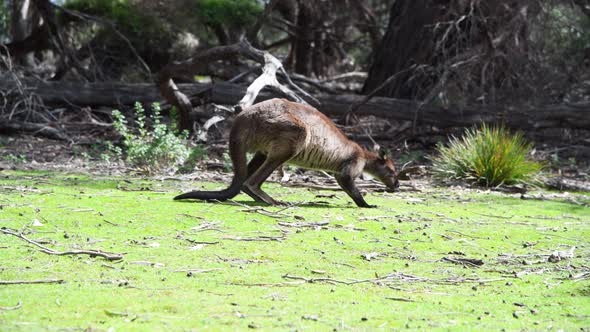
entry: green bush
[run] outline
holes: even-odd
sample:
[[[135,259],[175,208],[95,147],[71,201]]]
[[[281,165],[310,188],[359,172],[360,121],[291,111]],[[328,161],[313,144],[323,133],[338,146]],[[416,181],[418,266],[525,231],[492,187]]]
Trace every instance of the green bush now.
[[[136,63],[137,57],[128,44],[129,42],[141,58],[149,65],[152,70],[156,70],[168,62],[170,58],[168,51],[176,37],[176,33],[172,30],[171,26],[149,11],[140,9],[141,7],[128,0],[68,0],[63,5],[68,9],[75,10],[86,14],[95,16],[113,24],[114,29],[108,24],[90,24],[85,32],[81,32],[75,35],[79,40],[79,47],[86,45],[93,47],[95,61],[100,64],[104,75],[111,77],[124,77],[129,81],[143,81],[150,78],[144,77],[134,68],[130,72],[125,70],[130,63]],[[66,16],[61,20],[76,20],[70,16]],[[65,25],[67,21],[60,23]]]
[[[533,41],[539,42],[544,44],[545,53],[550,56],[555,60],[574,60],[578,61],[583,54],[584,50],[590,45],[590,17],[581,12],[576,6],[572,6],[568,4],[557,4],[548,11],[548,14],[538,26],[531,29],[532,37]]]
[[[197,0],[196,4],[197,14],[198,16],[204,23],[212,25],[221,25],[225,24],[233,26],[246,26],[255,22],[257,17],[263,10],[263,8],[259,1],[253,0]]]
[[[129,127],[126,118],[117,110],[113,110],[114,126],[117,131],[123,138],[124,151],[126,154],[126,161],[131,165],[139,168],[150,173],[166,171],[173,169],[182,164],[189,156],[190,151],[186,144],[188,133],[184,132],[177,136],[172,129],[169,129],[166,124],[161,123],[160,108],[158,104],[154,103],[152,107],[152,115],[148,118],[152,121],[151,128],[147,127],[145,111],[140,103],[136,103],[134,109],[137,117],[136,122],[137,129],[135,131]]]
[[[542,168],[542,164],[526,159],[532,146],[525,141],[520,133],[512,135],[505,127],[489,127],[484,125],[479,129],[467,130],[462,138],[452,137],[447,147],[439,143],[437,148],[439,153],[433,160],[433,173],[436,178],[442,180],[464,180],[487,186],[498,186],[503,184],[530,183],[534,182],[536,176]]]

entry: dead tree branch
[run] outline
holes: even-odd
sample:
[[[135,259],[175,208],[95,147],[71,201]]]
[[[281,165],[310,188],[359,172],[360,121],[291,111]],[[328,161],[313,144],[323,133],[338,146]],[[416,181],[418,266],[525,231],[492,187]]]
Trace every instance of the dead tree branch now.
[[[289,77],[283,68],[281,62],[269,53],[257,49],[251,46],[246,40],[231,45],[215,47],[198,53],[186,62],[169,64],[160,71],[157,84],[163,97],[170,103],[178,108],[179,113],[178,128],[181,130],[190,130],[191,126],[189,119],[189,114],[192,109],[190,99],[182,92],[178,88],[173,79],[178,78],[190,80],[193,75],[200,73],[207,73],[209,64],[221,60],[230,60],[242,56],[248,59],[255,61],[264,65],[263,73],[248,89],[247,93],[240,102],[238,106],[248,106],[253,103],[257,95],[264,86],[269,85],[276,88],[291,98],[299,102],[304,102],[304,100],[289,89],[279,83],[276,79],[276,72],[280,73],[286,79],[288,83],[300,93],[309,98],[311,96],[305,92],[291,81]]]
[[[44,124],[28,122],[15,121],[6,120],[8,121],[0,122],[0,133],[4,134],[19,133],[25,133],[33,135],[45,137],[53,139],[71,142],[71,138],[61,131],[57,129]]]

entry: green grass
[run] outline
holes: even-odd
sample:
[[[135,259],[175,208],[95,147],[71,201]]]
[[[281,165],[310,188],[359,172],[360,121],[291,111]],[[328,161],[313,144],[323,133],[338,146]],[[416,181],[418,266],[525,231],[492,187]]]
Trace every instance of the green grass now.
[[[0,173],[0,227],[26,230],[28,237],[56,250],[95,249],[125,254],[123,261],[112,262],[96,257],[47,255],[16,237],[0,234],[0,280],[27,280],[56,278],[65,280],[64,284],[0,285],[0,307],[23,306],[15,310],[0,310],[0,331],[23,331],[81,329],[130,331],[163,330],[338,330],[416,329],[423,330],[577,330],[590,328],[590,279],[579,277],[589,272],[590,242],[590,197],[581,195],[559,196],[549,201],[527,200],[496,193],[431,188],[418,193],[369,194],[366,200],[380,209],[357,209],[343,193],[336,192],[337,198],[315,198],[317,192],[301,188],[285,188],[272,184],[266,186],[281,201],[304,202],[293,208],[264,207],[285,216],[274,218],[238,206],[210,203],[172,201],[174,195],[191,187],[220,188],[224,184],[201,184],[114,177],[106,178],[64,173],[4,171]],[[484,266],[470,267],[444,262],[443,257],[483,259]],[[547,258],[552,252],[567,250],[576,245],[574,258],[548,263]],[[313,223],[330,222],[325,227],[284,227],[278,223]],[[271,237],[282,241],[235,241],[239,239]],[[235,201],[255,207],[248,196],[239,195]],[[194,227],[215,222],[214,229],[200,231]],[[333,281],[373,280],[350,285]],[[288,275],[305,278],[311,282],[284,278]],[[44,225],[32,227],[34,219]],[[309,204],[323,200],[327,205]],[[177,270],[197,270],[191,274]]]
[[[433,172],[436,177],[443,180],[454,180],[459,179],[477,183],[481,185],[494,187],[505,184],[526,183],[533,183],[541,170],[543,165],[527,158],[533,146],[526,142],[521,133],[511,134],[509,130],[502,126],[496,127],[489,127],[484,124],[481,128],[468,129],[461,138],[452,137],[448,146],[438,145],[438,155],[433,158]]]

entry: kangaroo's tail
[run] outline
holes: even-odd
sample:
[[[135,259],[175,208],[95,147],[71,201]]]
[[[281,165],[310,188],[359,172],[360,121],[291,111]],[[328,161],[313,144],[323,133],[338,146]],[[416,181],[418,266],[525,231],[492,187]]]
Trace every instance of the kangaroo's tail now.
[[[246,152],[243,140],[238,139],[232,135],[230,135],[230,142],[229,146],[230,150],[230,155],[232,160],[234,175],[231,185],[226,189],[218,191],[192,191],[174,197],[174,200],[192,199],[207,200],[217,200],[222,201],[233,198],[240,193],[243,184],[247,178],[247,167]]]

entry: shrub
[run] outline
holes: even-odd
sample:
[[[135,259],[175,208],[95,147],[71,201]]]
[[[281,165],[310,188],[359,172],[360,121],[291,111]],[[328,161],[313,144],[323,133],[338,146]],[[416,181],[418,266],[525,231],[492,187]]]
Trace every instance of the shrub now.
[[[104,19],[109,24],[81,24],[71,25],[77,29],[76,33],[71,33],[72,43],[78,48],[89,48],[93,65],[102,68],[96,72],[100,79],[122,79],[129,82],[141,82],[151,78],[142,71],[136,69],[139,55],[152,70],[157,70],[171,59],[168,51],[176,37],[176,33],[169,24],[155,14],[133,1],[127,0],[66,0],[63,5],[68,9],[77,11]],[[70,19],[76,22],[77,18],[61,14],[59,23],[64,26],[69,26]]]
[[[174,168],[183,163],[185,159],[189,156],[189,150],[185,142],[189,133],[183,132],[178,136],[174,134],[174,131],[168,128],[166,124],[161,123],[160,109],[159,104],[154,103],[152,107],[152,114],[149,118],[152,123],[150,130],[147,127],[145,111],[140,103],[136,103],[134,108],[137,118],[135,122],[137,127],[135,131],[129,127],[126,118],[117,110],[113,110],[114,126],[117,131],[123,138],[124,151],[126,154],[126,161],[131,165],[139,168],[150,173],[165,171]]]
[[[513,135],[504,127],[489,127],[484,125],[479,129],[467,130],[462,138],[452,137],[447,147],[439,143],[437,149],[439,153],[433,160],[433,168],[434,176],[441,180],[454,180],[458,179],[470,181],[485,186],[498,186],[504,184],[527,183],[534,182],[536,176],[542,168],[542,164],[526,159],[532,146],[524,141],[522,134],[518,133]]]
[[[255,22],[257,16],[264,10],[259,1],[251,0],[197,0],[196,5],[196,13],[206,24],[215,25],[219,25],[226,24],[230,26],[247,26]]]

